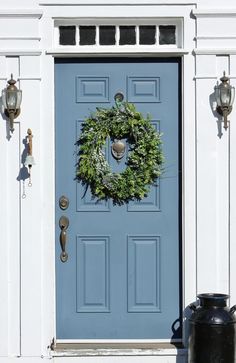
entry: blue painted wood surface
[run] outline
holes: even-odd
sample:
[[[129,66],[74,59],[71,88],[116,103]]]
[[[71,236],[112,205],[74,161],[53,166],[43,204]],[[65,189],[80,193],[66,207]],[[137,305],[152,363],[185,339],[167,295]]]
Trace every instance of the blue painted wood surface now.
[[[100,59],[96,60],[57,60],[55,67],[56,121],[56,291],[57,339],[168,339],[180,337],[180,330],[173,332],[172,324],[179,318],[180,312],[179,249],[179,109],[179,62],[175,60],[157,60]],[[79,136],[82,121],[97,107],[111,107],[114,103],[114,95],[121,90],[126,100],[135,103],[137,109],[145,115],[150,112],[155,127],[163,133],[163,149],[165,156],[165,171],[157,186],[153,186],[149,196],[140,202],[132,202],[123,206],[115,206],[110,202],[96,202],[75,179],[77,152],[76,140]],[[61,215],[66,215],[71,222],[67,231],[68,239],[66,248],[70,258],[65,264],[60,261],[59,227],[58,222]],[[109,140],[106,155],[113,171],[120,172],[125,169],[125,158],[118,164],[111,154]],[[70,201],[69,208],[64,211],[60,210],[58,200],[61,195],[66,195]]]

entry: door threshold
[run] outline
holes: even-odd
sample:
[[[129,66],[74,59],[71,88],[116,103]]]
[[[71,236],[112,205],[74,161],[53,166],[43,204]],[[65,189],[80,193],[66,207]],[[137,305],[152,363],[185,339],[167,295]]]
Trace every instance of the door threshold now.
[[[119,342],[92,342],[67,342],[58,340],[60,341],[55,341],[51,348],[52,350],[51,352],[52,356],[144,356],[167,355],[186,355],[187,351],[184,347],[181,341],[171,342],[152,342],[148,341],[146,342],[142,340],[141,342],[135,341],[123,340]]]

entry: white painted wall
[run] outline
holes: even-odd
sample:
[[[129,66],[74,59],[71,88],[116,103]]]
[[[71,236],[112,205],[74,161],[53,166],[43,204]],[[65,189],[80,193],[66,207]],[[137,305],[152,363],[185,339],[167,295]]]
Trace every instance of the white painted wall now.
[[[222,128],[212,105],[214,86],[224,70],[231,76],[231,83],[236,86],[236,11],[235,0],[225,0],[222,8],[222,0],[202,0],[193,1],[175,0],[107,0],[105,12],[101,0],[13,0],[9,1],[1,0],[0,5],[0,89],[5,88],[7,79],[13,74],[23,92],[21,114],[16,121],[14,134],[10,136],[4,115],[0,120],[0,150],[1,210],[0,227],[1,231],[0,248],[1,253],[0,274],[0,363],[17,362],[37,363],[49,359],[65,363],[93,363],[97,357],[69,357],[64,354],[53,358],[48,347],[55,333],[54,221],[54,56],[64,52],[54,47],[53,18],[74,16],[81,17],[93,16],[128,17],[182,17],[184,25],[184,52],[178,49],[176,54],[183,57],[183,260],[184,307],[195,300],[198,292],[216,292],[231,293],[231,304],[236,304],[236,285],[234,281],[236,274],[236,208],[235,204],[236,166],[236,118],[234,109],[230,117],[230,128],[226,131]],[[23,183],[18,177],[22,166],[23,141],[30,126],[33,132],[33,150],[36,164],[32,169],[32,187],[25,186],[26,198],[22,199]],[[185,350],[181,351],[177,360],[175,350],[148,352],[144,361],[162,363],[182,362],[186,359]],[[144,357],[122,355],[121,351],[117,357],[102,356],[101,361],[139,363]],[[70,54],[77,56],[74,50]]]

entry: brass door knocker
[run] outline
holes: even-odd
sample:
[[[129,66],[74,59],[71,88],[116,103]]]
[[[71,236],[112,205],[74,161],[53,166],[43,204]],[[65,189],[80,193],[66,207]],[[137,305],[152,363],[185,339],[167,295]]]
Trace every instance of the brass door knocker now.
[[[124,157],[126,148],[125,143],[123,141],[115,139],[111,147],[111,152],[113,156],[117,161],[118,162]]]

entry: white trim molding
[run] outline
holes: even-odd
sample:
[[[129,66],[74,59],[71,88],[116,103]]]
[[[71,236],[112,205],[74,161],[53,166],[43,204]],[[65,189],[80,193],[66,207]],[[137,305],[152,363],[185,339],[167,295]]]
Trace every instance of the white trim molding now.
[[[197,18],[204,17],[233,17],[231,16],[235,17],[236,15],[236,8],[231,8],[233,9],[196,9],[192,10],[192,15]]]
[[[226,49],[226,48],[219,49],[211,48],[213,49],[207,48],[197,48],[199,49],[194,49],[193,52],[194,55],[235,55],[236,53],[236,48],[230,48]]]
[[[236,36],[197,36],[193,39],[198,40],[228,40],[226,39],[236,40]]]
[[[133,5],[137,6],[140,5],[174,5],[196,5],[196,2],[192,1],[180,0],[168,0],[162,1],[158,3],[157,2],[156,0],[111,0],[104,3],[104,1],[98,0],[72,0],[68,1],[62,0],[45,0],[39,2],[39,5],[44,6],[89,6],[93,5],[106,6],[112,6],[116,5],[120,6],[128,6]]]
[[[53,88],[54,82],[53,73],[54,57],[80,58],[85,57],[150,57],[182,57],[182,65],[184,74],[192,74],[192,77],[183,77],[182,83],[183,101],[183,115],[182,119],[183,131],[183,224],[183,271],[187,272],[183,274],[183,307],[187,306],[191,302],[195,301],[196,295],[197,283],[195,256],[193,252],[196,248],[196,187],[195,183],[196,179],[195,140],[195,116],[194,112],[195,84],[193,80],[194,72],[194,59],[192,52],[194,47],[195,21],[190,15],[193,8],[196,4],[194,2],[169,0],[158,2],[154,0],[108,0],[103,2],[99,0],[40,0],[40,5],[45,6],[45,15],[42,20],[42,38],[41,47],[46,51],[42,57],[42,73],[41,92],[43,96],[42,105],[42,138],[45,144],[49,143],[51,153],[46,152],[47,157],[52,159],[43,163],[42,184],[45,199],[50,202],[50,208],[47,217],[43,216],[43,224],[48,229],[50,223],[51,238],[53,238],[55,229],[53,209],[54,205],[51,201],[55,197],[51,193],[54,188],[54,150],[51,141],[54,137],[54,122],[45,124],[44,118],[54,119],[54,97]],[[52,32],[52,27],[58,26],[61,21],[71,25],[78,19],[93,24],[100,20],[115,23],[121,18],[125,22],[127,18],[140,21],[157,19],[162,21],[177,20],[181,22],[183,37],[182,48],[161,47],[156,49],[145,47],[125,47],[122,51],[121,47],[104,47],[76,49],[70,46],[58,46],[54,38],[59,35]],[[136,343],[133,343],[132,352],[125,352],[122,348],[115,353],[114,349],[106,349],[105,353],[95,348],[91,351],[78,353],[78,349],[67,349],[65,353],[58,349],[50,353],[54,358],[64,362],[83,359],[83,355],[91,360],[100,355],[106,355],[106,360],[117,360],[126,355],[134,355],[136,357],[125,358],[130,362],[137,359],[141,353],[136,350],[135,354],[133,350]],[[186,361],[187,350],[181,349],[164,349],[160,350],[156,347],[150,350],[146,349],[142,352],[146,361],[155,359],[155,363],[160,362],[176,363],[176,357],[180,355],[180,363]],[[184,327],[183,346],[187,341],[187,328],[183,322]],[[52,322],[50,339],[56,335],[54,322]],[[46,247],[51,241],[48,236],[44,242]],[[184,95],[188,95],[188,101],[184,103]],[[52,268],[52,263],[48,260],[48,269]],[[183,319],[186,319],[185,312],[183,312]],[[49,252],[45,248],[45,256]],[[74,9],[73,5],[81,8]],[[50,291],[55,294],[53,287]],[[47,174],[47,181],[43,176]],[[56,308],[50,304],[52,310]],[[55,286],[55,279],[52,284]]]
[[[157,51],[141,49],[137,49],[133,51],[122,50],[117,48],[112,51],[110,47],[107,51],[105,50],[101,51],[100,49],[91,49],[82,52],[74,49],[68,49],[62,50],[64,49],[55,49],[47,50],[46,53],[47,55],[51,55],[55,57],[78,57],[78,58],[87,56],[94,57],[112,56],[119,57],[130,56],[134,57],[138,55],[146,56],[151,57],[176,57],[186,55],[191,51],[184,49],[180,49],[176,48],[172,49],[162,49],[164,50],[158,49]]]
[[[36,11],[35,9],[23,9],[25,10],[19,9],[6,9],[2,10],[1,8],[0,13],[0,18],[32,18],[39,19],[42,17],[43,13],[43,11],[39,10]]]
[[[32,56],[40,56],[42,53],[42,51],[35,51],[28,49],[14,50],[10,50],[4,49],[6,50],[0,50],[0,56]]]
[[[203,74],[199,75],[194,76],[194,78],[192,79],[197,80],[217,80],[219,79],[219,75],[211,76],[210,76],[206,74],[205,75]],[[227,74],[228,78],[231,79],[236,79],[236,75]]]
[[[41,37],[31,37],[27,36],[29,37],[25,36],[0,36],[0,40],[17,40],[15,41],[20,40],[33,40],[40,41],[41,39]]]

